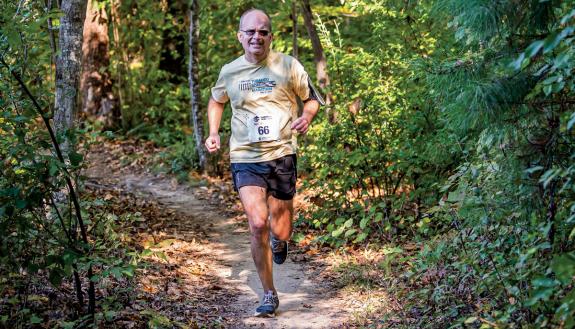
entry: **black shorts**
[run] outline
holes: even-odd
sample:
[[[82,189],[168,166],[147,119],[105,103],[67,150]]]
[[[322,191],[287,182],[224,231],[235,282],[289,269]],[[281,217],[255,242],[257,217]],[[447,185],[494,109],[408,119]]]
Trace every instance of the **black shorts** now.
[[[292,200],[295,194],[296,190],[297,167],[296,169],[297,162],[295,154],[282,157],[274,160],[256,163],[231,163],[231,169],[236,192],[243,186],[258,186],[264,188],[273,196],[278,199],[285,200]]]

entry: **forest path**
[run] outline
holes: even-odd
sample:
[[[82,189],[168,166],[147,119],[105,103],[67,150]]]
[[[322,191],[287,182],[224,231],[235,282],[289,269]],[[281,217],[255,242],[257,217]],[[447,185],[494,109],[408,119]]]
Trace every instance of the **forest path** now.
[[[216,206],[208,204],[205,200],[199,200],[194,194],[195,188],[178,184],[174,180],[167,177],[157,177],[149,173],[115,174],[105,166],[105,161],[91,161],[92,164],[103,164],[102,168],[93,167],[87,172],[91,180],[98,180],[98,176],[114,176],[116,182],[121,188],[146,199],[153,199],[162,207],[182,214],[182,220],[189,221],[178,225],[182,231],[176,233],[185,236],[188,232],[184,231],[200,227],[207,232],[207,239],[202,241],[204,250],[211,251],[211,255],[215,260],[210,271],[222,285],[221,290],[232,291],[228,305],[203,305],[213,308],[227,319],[225,327],[242,328],[342,328],[349,315],[345,310],[344,302],[330,286],[319,279],[316,272],[307,268],[306,263],[294,262],[289,258],[283,265],[274,265],[274,280],[280,299],[280,305],[275,318],[257,318],[252,316],[260,300],[263,293],[250,253],[249,232],[245,217],[241,219],[221,214],[225,204]],[[204,300],[210,300],[209,296],[205,296]],[[206,289],[205,294],[212,293]]]

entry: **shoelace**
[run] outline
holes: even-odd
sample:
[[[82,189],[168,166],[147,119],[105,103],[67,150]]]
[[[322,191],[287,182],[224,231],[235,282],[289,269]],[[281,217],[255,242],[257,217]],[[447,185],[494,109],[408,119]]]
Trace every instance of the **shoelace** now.
[[[273,305],[275,308],[275,302],[273,292],[269,292],[264,294],[263,303],[261,304],[266,305],[266,304]]]
[[[280,240],[272,237],[271,242],[272,252],[276,253],[284,251],[285,243],[281,243],[284,242]]]

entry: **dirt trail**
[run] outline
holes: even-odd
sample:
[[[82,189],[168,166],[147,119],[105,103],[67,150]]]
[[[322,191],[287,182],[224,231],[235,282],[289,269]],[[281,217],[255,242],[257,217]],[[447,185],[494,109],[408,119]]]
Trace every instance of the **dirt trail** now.
[[[186,215],[181,218],[195,223],[182,223],[184,227],[209,226],[207,242],[217,261],[213,273],[219,277],[226,290],[237,291],[237,298],[231,298],[230,303],[225,306],[225,316],[233,316],[234,328],[340,328],[345,326],[345,320],[350,316],[345,311],[344,301],[313,275],[313,271],[306,271],[305,264],[292,262],[289,258],[282,266],[274,266],[274,281],[279,294],[280,306],[276,317],[269,319],[251,317],[263,292],[250,253],[248,224],[220,214],[220,210],[195,197],[191,188],[176,184],[166,178],[158,178],[148,174],[115,176],[118,184],[132,193],[157,200],[161,205]],[[111,175],[101,168],[91,172],[92,179],[94,175]]]

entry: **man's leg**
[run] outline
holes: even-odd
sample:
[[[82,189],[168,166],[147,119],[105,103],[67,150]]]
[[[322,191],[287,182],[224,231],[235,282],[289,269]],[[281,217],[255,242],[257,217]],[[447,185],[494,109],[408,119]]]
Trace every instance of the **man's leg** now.
[[[244,186],[239,189],[240,198],[246,214],[248,218],[251,235],[250,239],[252,256],[258,272],[259,277],[265,292],[272,290],[275,291],[273,283],[272,267],[271,250],[269,244],[268,206],[266,200],[266,190],[258,186]]]
[[[293,200],[281,200],[274,197],[270,195],[267,200],[268,200],[269,210],[271,214],[271,232],[277,239],[285,241],[289,240],[291,236],[292,230],[292,222],[294,210],[293,205]]]

